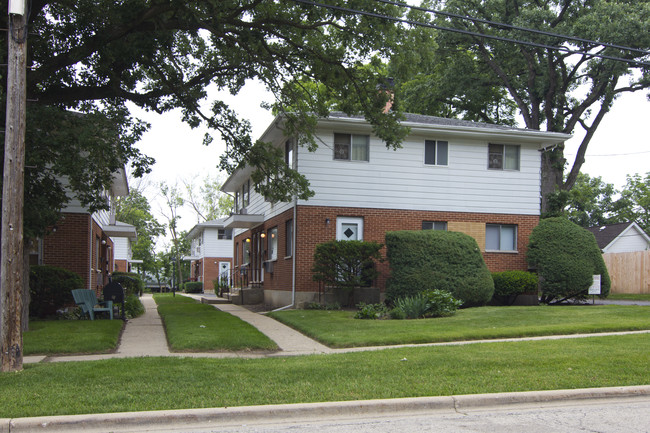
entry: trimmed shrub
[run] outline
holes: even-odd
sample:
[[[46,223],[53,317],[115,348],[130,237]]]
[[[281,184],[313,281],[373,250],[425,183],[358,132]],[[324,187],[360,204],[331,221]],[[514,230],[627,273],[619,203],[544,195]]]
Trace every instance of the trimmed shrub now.
[[[29,312],[30,316],[42,318],[55,315],[57,311],[68,305],[75,304],[71,291],[77,289],[84,289],[83,279],[76,273],[62,268],[42,265],[44,266],[30,266],[30,279],[29,284],[31,301],[30,299]]]
[[[354,287],[369,287],[378,275],[374,262],[382,260],[380,252],[382,245],[375,242],[353,241],[329,241],[316,246],[312,271],[314,280],[323,282],[327,286],[346,291],[351,298]]]
[[[185,282],[184,285],[184,292],[187,293],[203,293],[203,283],[201,282],[195,282],[191,281],[189,282]]]
[[[132,294],[125,297],[125,315],[127,319],[138,317],[145,313],[145,309],[142,303],[137,295]]]
[[[592,283],[592,275],[601,274],[601,299],[609,295],[610,285],[610,279],[600,250],[592,233],[562,217],[542,219],[539,225],[532,231],[528,247],[527,259],[530,265],[536,267],[540,279],[541,301],[545,303],[553,303],[562,302],[569,299],[582,300],[587,297],[587,290]]]
[[[455,299],[449,292],[440,290],[427,290],[420,293],[427,300],[427,309],[425,313],[425,317],[441,317],[454,315],[457,309],[462,305],[462,301]]]
[[[387,283],[386,299],[393,302],[400,298],[411,296],[426,290],[441,290],[449,292],[457,299],[463,302],[464,307],[484,305],[492,298],[494,287],[491,276],[476,242],[471,236],[462,233],[430,230],[420,231],[399,231],[386,233],[387,257],[390,263],[391,275]]]
[[[505,271],[492,273],[492,277],[494,282],[494,299],[500,303],[506,305],[512,305],[520,294],[537,294],[538,288],[538,278],[536,274],[528,272],[514,270],[512,271]]]
[[[372,304],[359,303],[356,307],[360,310],[355,313],[354,319],[378,319],[385,318],[388,314],[389,311],[386,305],[382,303]]]
[[[120,284],[124,289],[126,296],[133,295],[140,295],[143,291],[145,286],[139,274],[134,273],[118,272],[114,272],[111,276],[111,280]]]

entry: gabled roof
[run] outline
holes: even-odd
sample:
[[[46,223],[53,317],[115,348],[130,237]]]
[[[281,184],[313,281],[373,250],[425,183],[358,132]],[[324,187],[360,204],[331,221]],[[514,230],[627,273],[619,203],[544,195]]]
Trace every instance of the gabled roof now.
[[[217,219],[204,222],[196,224],[188,233],[186,237],[189,239],[193,239],[206,228],[224,229],[225,227],[224,223],[227,218],[225,217],[223,218]]]
[[[613,242],[631,228],[636,228],[641,235],[645,237],[648,242],[650,242],[650,237],[634,222],[625,222],[621,223],[618,223],[586,228],[589,231],[593,233],[600,249],[604,250]]]

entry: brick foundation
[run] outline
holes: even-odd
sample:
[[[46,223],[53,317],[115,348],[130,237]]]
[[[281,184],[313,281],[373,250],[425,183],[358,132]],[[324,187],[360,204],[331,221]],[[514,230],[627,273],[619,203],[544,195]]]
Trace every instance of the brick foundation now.
[[[316,245],[336,238],[336,217],[362,217],[364,221],[363,240],[384,243],[386,231],[405,230],[422,230],[422,221],[448,221],[448,229],[466,233],[474,237],[482,249],[485,262],[491,271],[516,270],[527,270],[527,264],[525,258],[526,249],[531,231],[539,222],[539,216],[521,215],[423,211],[307,206],[302,205],[297,207],[296,242],[296,292],[304,292],[300,298],[312,298],[319,290],[319,284],[312,279],[313,256]],[[260,226],[236,236],[234,240],[238,256],[235,260],[234,272],[238,271],[242,262],[242,245],[246,238],[254,239],[257,233],[266,232],[277,225],[278,231],[278,257],[274,264],[274,270],[272,274],[265,273],[263,285],[265,291],[269,291],[269,297],[284,303],[286,296],[281,296],[280,291],[291,291],[292,283],[292,257],[286,257],[285,242],[285,222],[293,218],[293,209],[265,222]],[[487,224],[517,224],[517,252],[485,252],[485,225]],[[390,272],[388,262],[377,265],[380,275],[376,283],[383,293]],[[385,256],[386,251],[384,247],[381,252]],[[269,246],[264,241],[264,250]]]

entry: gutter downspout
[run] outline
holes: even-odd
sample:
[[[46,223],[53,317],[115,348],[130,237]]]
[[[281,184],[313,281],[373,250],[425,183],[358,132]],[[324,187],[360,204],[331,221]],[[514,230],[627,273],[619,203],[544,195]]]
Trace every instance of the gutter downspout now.
[[[89,215],[89,230],[88,228],[89,234],[89,271],[88,290],[92,290],[93,263],[92,259],[93,255],[93,236],[92,225],[93,221],[92,219],[92,215]]]

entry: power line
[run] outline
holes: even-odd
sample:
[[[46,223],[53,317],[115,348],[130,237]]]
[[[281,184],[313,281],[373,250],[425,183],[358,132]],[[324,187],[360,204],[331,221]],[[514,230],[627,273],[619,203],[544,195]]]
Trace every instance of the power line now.
[[[613,48],[621,50],[637,52],[644,55],[650,55],[650,51],[592,40],[576,37],[540,30],[517,26],[493,21],[485,19],[477,18],[436,10],[425,8],[391,0],[375,0],[375,1],[396,6],[422,11],[453,18],[486,24],[493,26],[505,28],[532,33],[590,44],[600,45],[604,47]]]
[[[293,0],[294,2],[358,15],[362,15],[417,26],[430,28],[443,31],[447,31],[477,37],[496,40],[551,50],[565,52],[570,55],[577,54],[598,58],[622,62],[632,65],[650,67],[650,63],[618,57],[588,52],[583,50],[572,50],[567,47],[559,46],[554,46],[504,37],[480,33],[467,30],[446,27],[403,18],[394,17],[376,13],[347,8],[340,6],[325,4],[309,0]]]

